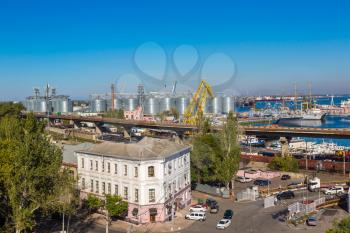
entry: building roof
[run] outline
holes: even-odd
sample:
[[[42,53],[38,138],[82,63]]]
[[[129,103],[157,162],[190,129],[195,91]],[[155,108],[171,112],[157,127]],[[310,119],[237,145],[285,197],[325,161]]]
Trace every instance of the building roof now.
[[[163,159],[169,157],[185,150],[189,151],[191,147],[186,145],[181,144],[165,139],[163,139],[146,137],[137,143],[124,143],[104,142],[93,146],[89,148],[78,151],[76,152],[88,154],[108,156],[122,159],[135,160],[142,160]]]
[[[69,164],[77,164],[77,157],[75,153],[74,152],[78,150],[83,150],[89,148],[95,144],[91,143],[82,143],[80,144],[74,145],[64,144],[62,152],[63,162]]]

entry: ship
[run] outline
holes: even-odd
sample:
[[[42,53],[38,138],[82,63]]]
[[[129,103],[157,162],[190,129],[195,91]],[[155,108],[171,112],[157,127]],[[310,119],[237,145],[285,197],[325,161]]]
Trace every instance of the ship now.
[[[313,108],[305,111],[297,111],[280,114],[276,122],[277,124],[292,123],[299,123],[304,126],[311,126],[311,128],[314,124],[308,124],[312,122],[319,123],[321,123],[324,119],[326,115],[325,113],[321,111],[322,110],[317,108]],[[319,125],[320,124],[315,124],[317,125]]]

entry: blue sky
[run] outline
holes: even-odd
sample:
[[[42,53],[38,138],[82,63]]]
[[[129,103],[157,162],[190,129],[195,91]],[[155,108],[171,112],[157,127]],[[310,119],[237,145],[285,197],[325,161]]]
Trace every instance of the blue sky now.
[[[109,90],[110,83],[117,81],[122,91],[131,91],[136,85],[138,77],[143,80],[145,75],[135,68],[134,54],[143,43],[156,42],[164,51],[143,50],[141,63],[166,79],[168,83],[179,75],[173,70],[171,56],[177,47],[185,44],[195,47],[199,55],[198,68],[213,54],[222,53],[230,57],[235,65],[235,81],[232,88],[226,91],[242,94],[287,94],[293,92],[293,83],[297,83],[301,93],[307,90],[307,82],[311,81],[315,92],[332,94],[339,93],[349,93],[350,79],[350,16],[349,12],[350,4],[345,1],[267,1],[141,1],[52,1],[19,1],[13,0],[0,2],[0,100],[21,99],[32,94],[33,87],[42,87],[49,83],[57,88],[59,93],[70,95],[74,98],[87,98],[90,93],[103,93]],[[227,63],[218,61],[212,65],[209,80],[215,82],[226,75]],[[190,58],[184,56],[182,63],[190,63]],[[194,72],[193,77],[200,77],[200,73]],[[152,85],[149,90],[158,89]],[[167,62],[162,61],[164,54]],[[186,89],[185,83],[181,88]]]

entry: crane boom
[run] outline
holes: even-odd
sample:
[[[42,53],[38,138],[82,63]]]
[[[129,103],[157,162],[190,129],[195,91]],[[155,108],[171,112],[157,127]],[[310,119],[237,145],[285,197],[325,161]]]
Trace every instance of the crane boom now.
[[[205,80],[201,80],[201,81],[198,87],[185,111],[184,116],[184,122],[187,124],[198,124],[200,118],[203,114],[203,113],[206,103],[207,98],[208,94],[211,98],[215,97],[211,87]]]

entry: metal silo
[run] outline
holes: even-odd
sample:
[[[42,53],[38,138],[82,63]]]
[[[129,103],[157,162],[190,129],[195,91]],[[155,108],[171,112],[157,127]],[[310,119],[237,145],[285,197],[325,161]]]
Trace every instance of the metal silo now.
[[[98,112],[96,113],[102,112],[106,112],[107,108],[107,104],[106,100],[99,97],[98,97],[94,99],[92,99],[91,104],[91,112]]]
[[[122,109],[123,107],[123,99],[121,98],[118,98],[114,99],[114,106],[115,110]],[[107,101],[107,108],[108,110],[112,110],[112,101],[113,100],[109,99]]]
[[[144,114],[149,115],[156,115],[160,113],[160,106],[159,99],[155,97],[151,96],[150,96],[146,98],[144,104]]]
[[[37,107],[37,111],[35,112],[43,112],[43,113],[47,112],[47,107],[49,107],[50,110],[50,103],[49,106],[47,106],[47,103],[45,98],[43,97],[39,99],[37,99],[37,104],[36,102]]]
[[[63,95],[61,96],[56,96],[52,97],[51,101],[51,111],[55,113],[64,113],[73,112],[73,104],[71,100],[70,101],[69,96],[65,96]]]
[[[190,98],[188,97],[184,97],[185,96],[181,97],[178,97],[176,100],[176,106],[177,110],[181,116],[182,115],[184,114],[186,109],[190,102]]]
[[[206,101],[206,103],[203,110],[203,113],[212,113],[212,98],[207,98]]]
[[[130,98],[124,99],[124,110],[129,111],[134,111],[138,105],[138,101],[137,98],[133,97],[128,97]]]
[[[213,114],[222,114],[223,110],[223,98],[221,96],[217,96],[211,99],[211,101],[212,104],[211,111]]]
[[[232,96],[227,96],[223,97],[223,112],[224,114],[228,114],[231,110],[233,112],[235,109],[235,98]]]
[[[172,107],[173,108],[176,108],[176,99],[171,97],[165,96],[167,97],[161,98],[159,98],[160,105],[160,109],[159,112],[161,113],[165,111],[170,111]]]

